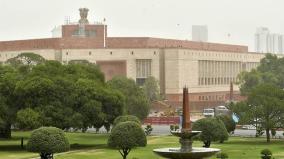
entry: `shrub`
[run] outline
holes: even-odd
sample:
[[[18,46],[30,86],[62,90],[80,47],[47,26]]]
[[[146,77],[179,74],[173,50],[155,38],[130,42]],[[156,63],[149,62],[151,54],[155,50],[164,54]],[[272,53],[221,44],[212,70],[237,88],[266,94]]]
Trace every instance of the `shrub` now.
[[[271,129],[271,133],[272,137],[274,137],[275,139],[276,133],[276,129]]]
[[[125,115],[123,116],[119,116],[114,120],[113,125],[114,126],[116,126],[118,123],[123,122],[131,121],[136,123],[140,125],[141,125],[141,123],[138,117],[131,115]]]
[[[259,127],[256,129],[256,137],[259,137],[263,135],[264,133],[263,128]]]
[[[202,131],[199,136],[199,139],[204,142],[204,147],[210,147],[212,141],[218,141],[223,142],[228,139],[228,134],[226,129],[224,123],[219,120],[215,118],[202,118],[204,119],[197,120],[193,125],[193,130]]]
[[[175,125],[174,128],[175,131],[179,129],[179,125]]]
[[[179,125],[170,125],[170,129],[171,131],[175,131],[179,129]]]
[[[228,159],[228,155],[226,153],[220,152],[222,153],[218,153],[216,157],[217,158],[224,159]]]
[[[151,134],[152,130],[153,130],[152,125],[148,124],[145,128],[145,133],[147,136]]]
[[[31,129],[39,128],[41,124],[40,121],[40,114],[32,109],[30,108],[25,108],[27,109],[23,109],[17,112],[16,121],[16,127],[22,130],[33,130]]]
[[[220,115],[215,118],[217,118],[223,122],[225,126],[228,133],[234,132],[235,128],[236,128],[236,124],[231,116],[227,115]]]
[[[173,131],[174,131],[175,127],[175,125],[170,125],[170,130]],[[283,135],[284,137],[284,132]]]
[[[118,149],[123,159],[126,159],[127,155],[128,155],[132,148],[143,146],[146,146],[147,143],[146,136],[143,130],[140,125],[135,122],[129,121],[127,122],[122,122],[118,124],[113,128],[110,136],[108,140],[108,146]]]
[[[264,159],[271,159],[272,157],[272,152],[268,149],[263,149],[261,152],[261,158]]]
[[[103,125],[107,132],[108,134],[110,130],[110,126],[111,126],[109,122],[105,122],[104,125]]]
[[[70,147],[68,140],[62,130],[54,127],[42,127],[33,131],[29,140],[27,144],[27,150],[31,152],[35,152],[40,153],[41,159],[51,159],[53,158],[53,154],[56,153],[68,151]]]

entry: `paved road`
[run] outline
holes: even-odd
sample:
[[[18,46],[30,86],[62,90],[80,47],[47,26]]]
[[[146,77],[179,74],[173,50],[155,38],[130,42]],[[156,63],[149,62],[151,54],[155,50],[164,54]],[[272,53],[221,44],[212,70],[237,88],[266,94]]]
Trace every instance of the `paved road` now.
[[[170,126],[168,125],[152,125],[153,128],[152,135],[170,135]],[[255,130],[236,129],[233,135],[231,136],[237,136],[250,137],[254,137],[255,135]],[[276,137],[279,138],[284,138],[283,133],[283,131],[277,131]],[[101,128],[99,132],[102,133],[106,133],[106,130],[103,128]],[[92,128],[87,130],[89,131],[87,132],[93,132],[96,130]],[[143,129],[145,126],[146,125],[143,125]]]
[[[152,125],[153,128],[152,135],[170,135],[170,126],[168,125]],[[255,130],[250,130],[238,129],[234,132],[233,136],[243,136],[254,137],[255,135]],[[279,138],[279,137],[283,138],[283,131],[277,131],[276,137]]]

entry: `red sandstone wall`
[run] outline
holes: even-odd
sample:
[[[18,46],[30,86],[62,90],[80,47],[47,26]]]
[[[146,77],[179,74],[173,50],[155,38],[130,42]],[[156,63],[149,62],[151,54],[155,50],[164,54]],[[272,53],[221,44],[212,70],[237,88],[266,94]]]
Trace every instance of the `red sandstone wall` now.
[[[95,30],[97,36],[93,37],[76,37],[72,36],[77,29],[78,31],[79,25],[63,25],[62,28],[62,34],[63,38],[36,39],[32,40],[26,40],[12,41],[0,42],[0,51],[24,50],[41,49],[86,49],[103,48],[104,38],[104,25],[86,25],[84,30]],[[200,50],[220,51],[237,52],[248,52],[248,46],[231,45],[211,43],[206,43],[181,40],[166,39],[143,37],[107,37],[107,25],[105,29],[106,33],[106,44],[107,48],[182,48]]]
[[[130,37],[108,37],[107,40],[106,46],[109,48],[146,48],[148,47],[147,43],[149,42],[147,40],[150,38],[144,37],[138,37],[134,38]]]
[[[62,36],[63,38],[67,38],[72,37],[75,31],[78,30],[79,26],[80,25],[63,25],[62,28]],[[104,26],[102,25],[85,25],[85,29],[86,31],[95,30],[96,32],[96,38],[98,38],[102,39],[104,35],[103,34],[104,30]],[[105,26],[105,35],[107,38],[107,26]]]
[[[221,51],[236,52],[248,52],[248,47],[246,46],[234,45],[220,44],[212,43],[208,43],[189,41],[183,40],[163,39],[158,38],[138,37],[111,37],[107,38],[107,47],[112,48],[183,48],[199,50]]]
[[[189,102],[191,107],[193,111],[203,111],[203,109],[207,108],[211,108],[222,105],[225,105],[226,102],[229,101],[229,91],[225,92],[216,92],[196,93],[190,93],[189,96]],[[182,94],[168,94],[167,93],[166,98],[168,101],[167,103],[175,107],[181,107],[182,103]],[[239,92],[235,91],[233,100],[238,101],[242,101],[246,99],[246,97],[242,96],[241,96]]]
[[[90,49],[99,48],[103,48],[103,39],[93,38],[75,37],[71,37],[69,38],[62,38],[60,41],[60,48],[63,49]]]
[[[232,45],[223,44],[209,43],[198,42],[181,40],[163,39],[154,38],[150,38],[148,41],[148,45],[152,47],[156,47],[158,46],[168,48],[185,48],[199,50],[221,51],[236,52],[246,52],[248,51],[248,47],[244,46]]]
[[[42,39],[24,40],[10,41],[6,41],[0,42],[0,51],[7,51],[22,50],[26,50],[43,49],[59,49],[60,47],[60,38],[51,38],[47,39]]]
[[[66,25],[62,26],[62,33],[63,38],[56,38],[36,39],[26,40],[8,41],[4,41],[0,42],[0,51],[9,51],[26,50],[47,49],[86,49],[103,48],[104,37],[103,33],[104,29],[103,25],[87,25],[85,26],[85,30],[95,30],[96,32],[96,36],[94,37],[85,37],[87,38],[79,37],[73,37],[72,34],[78,29],[78,25]],[[105,29],[107,36],[107,26]]]

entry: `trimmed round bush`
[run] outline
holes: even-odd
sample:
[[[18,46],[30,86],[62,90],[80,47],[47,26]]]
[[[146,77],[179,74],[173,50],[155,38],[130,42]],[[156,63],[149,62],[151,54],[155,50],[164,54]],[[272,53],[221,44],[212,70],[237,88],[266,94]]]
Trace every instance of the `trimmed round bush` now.
[[[70,145],[67,138],[62,130],[54,127],[42,127],[33,131],[29,140],[27,144],[27,150],[31,152],[35,152],[40,153],[42,159],[45,159],[52,158],[53,154],[56,153],[68,151],[70,149]]]
[[[138,117],[131,115],[126,115],[122,116],[118,116],[115,120],[114,119],[113,126],[116,126],[118,123],[130,121],[134,122],[140,125],[141,125],[141,123]]]
[[[139,147],[143,147],[147,145],[146,135],[140,125],[135,122],[129,121],[127,122],[122,122],[118,124],[113,128],[110,136],[108,140],[108,146],[118,149],[123,158],[124,159],[126,159],[127,155],[128,155],[132,148]]]
[[[263,149],[261,152],[261,158],[264,159],[271,159],[272,157],[272,152],[268,149]]]
[[[197,120],[193,125],[193,130],[202,131],[198,137],[204,143],[204,147],[210,147],[212,141],[220,141],[221,143],[228,139],[228,135],[227,131],[223,122],[218,119],[214,118],[202,118],[204,119]]]
[[[231,116],[227,115],[218,115],[216,118],[222,121],[224,124],[228,133],[234,132],[235,128],[236,128],[236,124]]]

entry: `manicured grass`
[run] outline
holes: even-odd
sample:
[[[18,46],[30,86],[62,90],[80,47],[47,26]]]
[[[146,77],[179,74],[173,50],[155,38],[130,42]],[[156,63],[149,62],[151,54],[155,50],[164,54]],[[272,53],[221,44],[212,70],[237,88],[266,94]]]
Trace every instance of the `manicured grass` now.
[[[55,159],[121,159],[121,157],[117,150],[110,149],[106,146],[108,135],[102,134],[80,133],[67,133],[67,135],[71,144],[71,151],[67,153],[57,155]],[[213,143],[211,147],[223,149],[221,151],[228,153],[230,159],[260,159],[260,151],[265,148],[269,148],[273,152],[273,156],[277,159],[284,159],[284,140],[277,139],[273,139],[270,144],[265,143],[265,138],[250,138],[230,137],[229,141],[222,144],[218,143]],[[128,159],[131,159],[135,157],[138,159],[161,159],[151,151],[156,148],[171,147],[179,147],[178,138],[171,136],[152,136],[148,138],[148,143],[147,147],[134,149],[129,155]],[[0,140],[0,158],[7,159],[24,159],[38,156],[37,154],[29,153],[24,150],[20,149],[20,137],[25,137],[26,141],[30,133],[28,132],[13,132],[13,140]],[[195,141],[194,146],[198,147],[202,146],[202,143]]]

